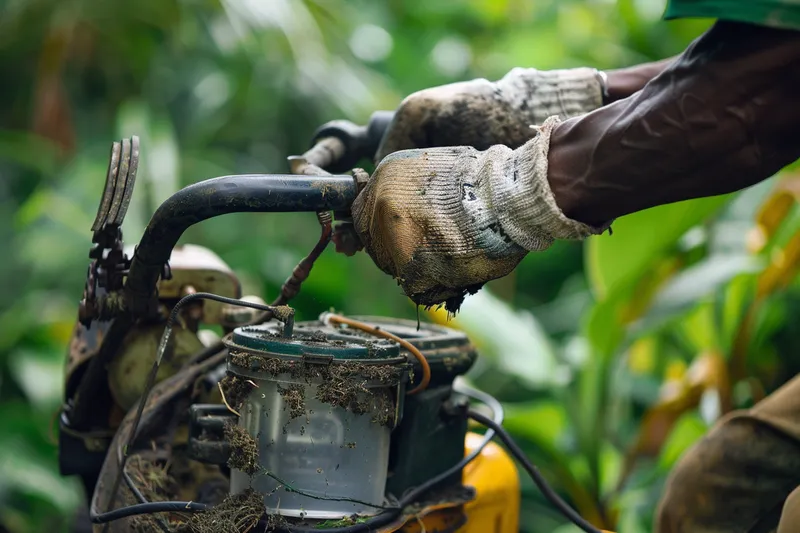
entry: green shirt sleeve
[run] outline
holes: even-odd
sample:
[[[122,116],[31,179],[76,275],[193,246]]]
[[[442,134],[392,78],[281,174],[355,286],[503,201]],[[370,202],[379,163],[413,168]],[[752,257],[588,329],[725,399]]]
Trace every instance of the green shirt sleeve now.
[[[667,21],[682,18],[708,18],[749,23],[779,28],[800,30],[800,0],[669,0],[664,17]]]

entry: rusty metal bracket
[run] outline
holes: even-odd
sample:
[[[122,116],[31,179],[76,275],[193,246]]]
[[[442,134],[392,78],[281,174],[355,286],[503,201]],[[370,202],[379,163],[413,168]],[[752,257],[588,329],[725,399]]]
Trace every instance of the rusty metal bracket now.
[[[112,143],[107,173],[103,191],[96,216],[91,228],[93,235],[92,241],[93,245],[89,253],[90,263],[86,281],[84,295],[79,308],[79,319],[86,326],[95,318],[108,319],[114,315],[109,310],[117,309],[118,305],[111,305],[105,299],[112,298],[115,304],[120,303],[111,295],[122,288],[124,277],[130,265],[130,261],[123,251],[123,243],[121,227],[128,209],[134,188],[139,164],[140,145],[138,136]],[[105,296],[98,298],[98,288],[104,289]]]
[[[135,184],[139,160],[139,137],[134,135],[129,139],[124,139],[120,142],[112,143],[109,165],[103,194],[96,217],[91,229],[96,234],[108,227],[115,226],[121,226],[129,206]]]

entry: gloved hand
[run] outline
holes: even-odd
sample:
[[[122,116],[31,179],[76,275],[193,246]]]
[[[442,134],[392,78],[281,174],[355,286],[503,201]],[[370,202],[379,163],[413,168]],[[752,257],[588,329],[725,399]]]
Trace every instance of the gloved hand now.
[[[515,150],[499,144],[481,152],[471,147],[450,147],[408,150],[392,153],[382,161],[353,205],[354,223],[367,252],[381,269],[395,278],[408,296],[418,304],[428,306],[444,303],[449,312],[457,311],[466,294],[476,292],[485,282],[509,274],[528,252],[547,249],[555,239],[578,239],[601,232],[606,228],[594,228],[567,218],[557,206],[547,180],[548,152],[551,129],[560,121],[556,116],[545,121],[534,138]]]
[[[485,150],[494,145],[503,144],[512,148],[518,148],[534,135],[529,125],[539,125],[552,115],[563,119],[584,114],[602,106],[604,87],[600,72],[590,68],[581,68],[545,71],[529,68],[515,68],[497,82],[479,79],[422,90],[407,97],[398,108],[377,152],[376,163],[392,152],[400,150],[444,146],[471,146],[479,150]]]

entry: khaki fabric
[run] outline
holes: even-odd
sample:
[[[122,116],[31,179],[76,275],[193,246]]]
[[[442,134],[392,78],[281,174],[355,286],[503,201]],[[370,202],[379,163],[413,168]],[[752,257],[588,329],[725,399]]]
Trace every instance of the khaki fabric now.
[[[777,533],[795,533],[800,531],[800,487],[798,487],[788,497],[785,502],[777,531]]]
[[[669,477],[657,513],[654,529],[656,533],[733,533],[800,532],[800,396],[800,377],[799,375],[751,409],[732,413],[720,420],[710,432],[684,455]]]

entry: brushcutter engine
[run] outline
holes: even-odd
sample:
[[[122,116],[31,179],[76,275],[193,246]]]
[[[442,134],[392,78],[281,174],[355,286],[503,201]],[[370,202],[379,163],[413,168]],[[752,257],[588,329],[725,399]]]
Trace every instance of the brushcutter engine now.
[[[422,527],[443,532],[502,521],[501,532],[515,532],[519,484],[512,461],[486,438],[467,433],[468,396],[487,399],[457,381],[474,363],[477,353],[465,334],[445,327],[382,317],[347,317],[326,312],[316,321],[296,322],[290,302],[331,239],[349,256],[359,248],[349,217],[349,207],[364,184],[365,172],[331,175],[322,168],[351,169],[361,158],[371,157],[392,114],[377,113],[367,128],[338,120],[321,127],[309,152],[289,159],[292,174],[228,176],[202,181],[178,191],[156,211],[135,249],[124,246],[121,227],[134,188],[139,159],[139,143],[136,137],[113,144],[106,182],[93,231],[90,267],[69,351],[65,401],[60,420],[59,456],[62,475],[80,475],[90,497],[90,515],[95,531],[131,532],[136,531],[404,531]],[[206,248],[177,242],[187,227],[211,217],[242,211],[303,211],[315,213],[320,225],[320,240],[289,276],[277,298],[269,305],[257,296],[242,297],[240,282],[225,262]],[[215,336],[209,327],[222,328],[223,336]]]
[[[139,140],[135,137],[113,144],[106,181],[95,223],[85,288],[69,348],[63,409],[59,419],[59,461],[62,475],[79,475],[90,497],[89,517],[95,532],[127,533],[147,531],[243,533],[257,531],[297,533],[416,532],[513,533],[518,530],[520,491],[517,469],[506,451],[489,441],[499,436],[553,505],[585,532],[598,532],[560,500],[502,428],[503,408],[493,397],[465,385],[461,378],[475,363],[477,352],[465,334],[449,328],[383,317],[351,317],[325,312],[315,321],[295,322],[295,311],[289,304],[332,239],[338,252],[353,256],[361,247],[350,217],[350,207],[370,176],[361,169],[332,176],[325,168],[342,172],[373,156],[393,114],[379,111],[365,128],[337,120],[320,128],[308,153],[289,159],[291,175],[232,175],[201,181],[176,192],[157,209],[136,248],[125,248],[121,227],[133,192],[139,160]],[[270,305],[258,296],[242,297],[240,281],[226,263],[207,248],[177,242],[187,228],[204,220],[234,212],[315,212],[321,232],[315,245],[293,270]],[[484,435],[468,432],[469,418],[488,428]],[[489,412],[475,410],[470,402],[482,403]]]

